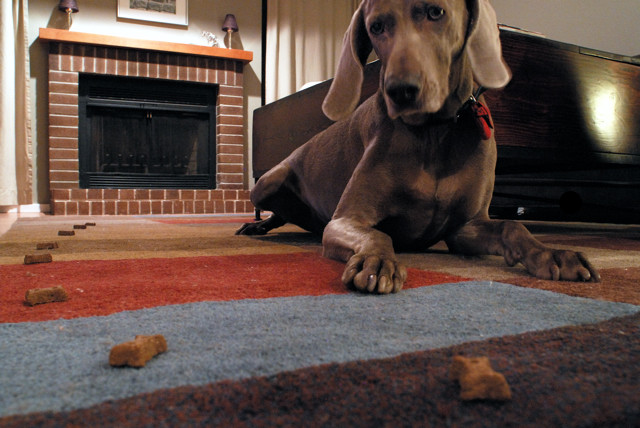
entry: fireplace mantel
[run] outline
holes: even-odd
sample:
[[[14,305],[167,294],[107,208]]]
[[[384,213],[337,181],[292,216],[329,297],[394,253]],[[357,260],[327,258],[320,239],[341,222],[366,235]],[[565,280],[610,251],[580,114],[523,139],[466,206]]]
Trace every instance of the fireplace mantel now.
[[[39,38],[43,41],[48,41],[63,42],[101,46],[107,46],[148,50],[205,56],[217,58],[235,60],[247,63],[253,61],[253,52],[241,50],[170,42],[146,40],[95,34],[48,28],[40,28],[39,33]]]
[[[246,112],[244,102],[244,68],[253,58],[253,53],[249,51],[101,35],[46,28],[40,28],[39,41],[49,44],[48,78],[49,94],[49,186],[53,213],[64,215],[103,215],[249,213],[253,212],[245,177],[247,144],[245,132]],[[215,85],[217,89],[215,139],[216,144],[215,187],[210,189],[102,188],[84,188],[79,183],[79,76],[84,73],[190,82]]]

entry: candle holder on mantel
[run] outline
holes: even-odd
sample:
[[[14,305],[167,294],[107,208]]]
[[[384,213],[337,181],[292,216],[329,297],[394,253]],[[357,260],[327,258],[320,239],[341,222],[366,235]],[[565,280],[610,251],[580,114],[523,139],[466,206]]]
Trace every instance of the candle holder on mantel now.
[[[70,29],[72,24],[71,15],[73,13],[77,13],[79,10],[76,0],[60,0],[58,7],[58,9],[62,11],[67,13],[67,29]]]
[[[222,30],[227,32],[229,36],[228,46],[228,49],[231,49],[232,34],[233,32],[237,32],[239,30],[235,16],[232,14],[227,14],[223,25]]]

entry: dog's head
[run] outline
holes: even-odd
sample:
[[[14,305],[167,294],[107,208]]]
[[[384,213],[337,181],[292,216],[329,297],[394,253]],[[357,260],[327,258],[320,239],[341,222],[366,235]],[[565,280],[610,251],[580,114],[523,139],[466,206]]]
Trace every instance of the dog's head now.
[[[364,63],[373,48],[382,62],[381,89],[389,116],[393,119],[400,117],[407,120],[413,117],[439,112],[453,89],[452,76],[462,71],[453,69],[454,64],[464,64],[462,56],[466,55],[476,81],[479,85],[489,88],[504,87],[512,76],[502,57],[496,15],[488,0],[363,0],[355,14],[346,33],[335,79],[323,104],[323,110],[330,119],[338,120],[348,116],[356,107],[360,97]]]

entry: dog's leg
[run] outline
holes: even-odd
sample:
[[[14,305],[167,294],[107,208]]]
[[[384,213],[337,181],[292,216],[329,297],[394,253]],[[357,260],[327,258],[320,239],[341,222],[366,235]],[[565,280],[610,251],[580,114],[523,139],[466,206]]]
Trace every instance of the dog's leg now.
[[[267,200],[277,194],[282,187],[289,176],[291,170],[286,166],[280,163],[260,178],[251,192],[251,200],[255,207],[263,209],[262,205]],[[251,223],[245,223],[241,228],[236,231],[236,235],[263,235],[267,233],[271,230],[286,224],[286,220],[274,213],[273,215],[264,220]]]
[[[327,220],[323,221],[313,208],[306,204],[300,196],[295,184],[298,180],[289,166],[285,163],[281,163],[269,171],[260,178],[251,192],[251,200],[255,207],[263,210],[272,211],[273,215],[262,221],[244,224],[235,234],[240,235],[264,235],[271,230],[289,223],[295,224],[307,230],[318,234],[322,233]]]
[[[600,275],[582,253],[566,250],[554,249],[546,246],[533,237],[527,229],[520,223],[513,221],[506,221],[482,219],[469,222],[452,236],[446,239],[446,243],[451,251],[472,255],[498,255],[503,256],[506,262],[511,266],[521,262],[529,273],[538,278],[552,280],[583,281],[600,282]]]
[[[347,263],[341,280],[345,285],[352,286],[361,291],[376,292],[383,294],[400,291],[407,277],[407,270],[396,258],[391,238],[386,234],[368,226],[360,225],[354,220],[348,220],[344,218],[338,218],[331,221],[324,230],[323,239],[324,255]]]

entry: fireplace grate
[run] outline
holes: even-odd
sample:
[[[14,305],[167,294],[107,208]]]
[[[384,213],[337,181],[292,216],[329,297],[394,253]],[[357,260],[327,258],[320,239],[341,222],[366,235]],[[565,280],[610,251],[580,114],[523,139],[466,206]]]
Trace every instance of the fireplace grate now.
[[[110,188],[133,189],[210,189],[210,175],[199,175],[179,176],[168,174],[147,174],[143,175],[137,174],[123,174],[87,173],[85,177],[89,188]]]

